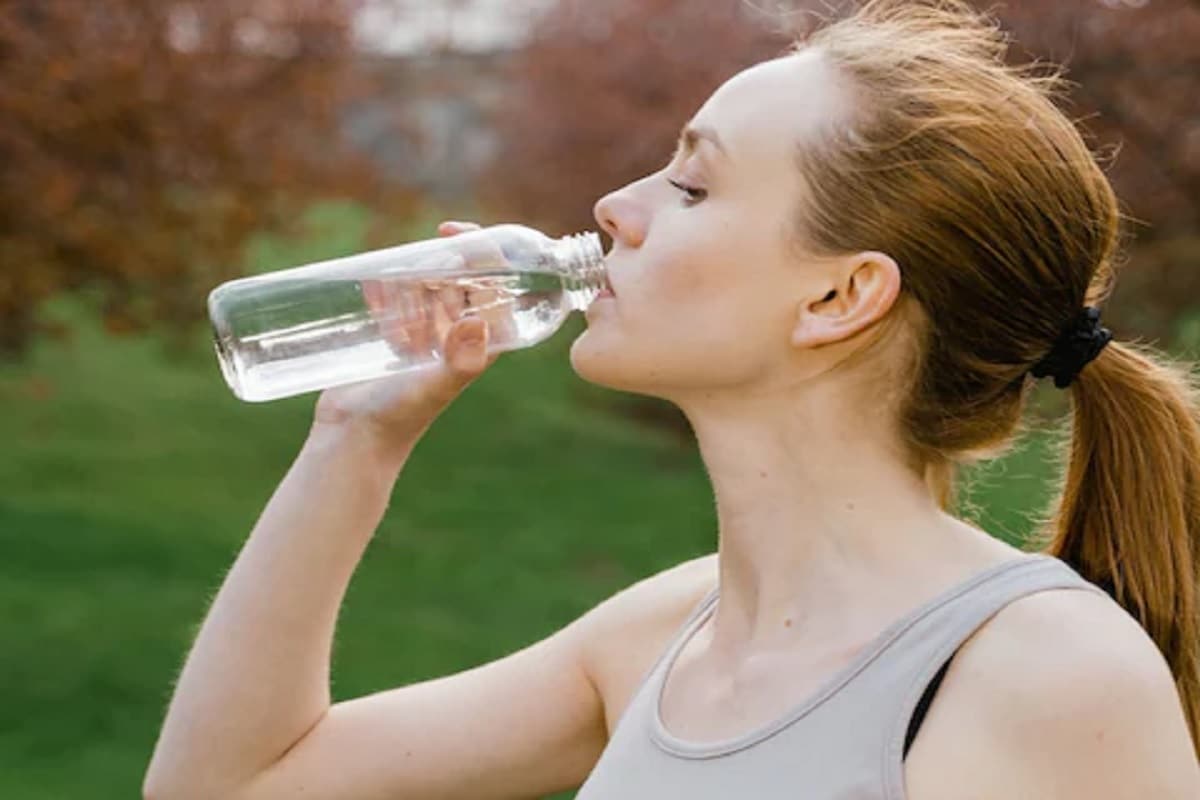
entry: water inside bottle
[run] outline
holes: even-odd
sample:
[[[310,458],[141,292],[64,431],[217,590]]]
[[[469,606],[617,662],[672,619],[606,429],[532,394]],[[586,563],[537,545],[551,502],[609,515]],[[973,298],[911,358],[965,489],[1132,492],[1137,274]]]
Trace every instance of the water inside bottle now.
[[[281,287],[276,283],[256,302],[253,288],[243,287],[228,298],[212,297],[209,303],[220,310],[215,336],[217,353],[225,378],[238,397],[247,401],[266,401],[352,382],[364,381],[428,366],[441,359],[445,337],[454,321],[466,315],[483,317],[488,323],[490,353],[530,346],[552,336],[570,310],[561,275],[555,272],[514,272],[507,270],[447,276],[393,276],[370,281],[297,279],[292,286]]]

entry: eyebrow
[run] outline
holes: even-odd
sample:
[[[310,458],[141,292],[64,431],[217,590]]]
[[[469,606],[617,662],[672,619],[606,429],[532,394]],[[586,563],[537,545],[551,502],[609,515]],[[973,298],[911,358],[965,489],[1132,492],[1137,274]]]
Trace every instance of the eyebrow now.
[[[695,150],[700,140],[706,140],[712,143],[722,154],[728,158],[728,153],[716,131],[709,127],[698,125],[689,125],[681,132],[677,147],[689,154]]]

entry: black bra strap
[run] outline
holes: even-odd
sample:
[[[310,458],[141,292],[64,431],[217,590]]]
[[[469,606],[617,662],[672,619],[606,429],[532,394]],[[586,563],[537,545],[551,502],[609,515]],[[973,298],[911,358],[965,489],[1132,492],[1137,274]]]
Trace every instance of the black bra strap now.
[[[943,681],[953,659],[953,654],[934,676],[919,700],[908,726],[902,755],[907,756],[933,701],[935,696]]]

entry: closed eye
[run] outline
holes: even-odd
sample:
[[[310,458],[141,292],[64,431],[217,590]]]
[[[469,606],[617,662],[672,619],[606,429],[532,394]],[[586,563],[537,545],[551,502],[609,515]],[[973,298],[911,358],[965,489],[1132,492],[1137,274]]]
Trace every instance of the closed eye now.
[[[667,180],[671,185],[685,194],[685,204],[691,206],[703,201],[707,196],[707,191],[703,189],[688,186],[672,180]]]

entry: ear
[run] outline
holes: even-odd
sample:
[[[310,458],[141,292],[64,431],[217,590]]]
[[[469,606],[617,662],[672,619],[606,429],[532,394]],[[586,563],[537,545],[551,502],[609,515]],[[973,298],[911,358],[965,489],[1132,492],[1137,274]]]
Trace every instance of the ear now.
[[[894,305],[901,287],[901,274],[898,266],[892,258],[883,253],[871,251],[859,253],[840,263],[836,273],[825,286],[826,292],[820,299],[805,301],[800,307],[791,342],[798,347],[816,348],[849,339],[881,319]]]

